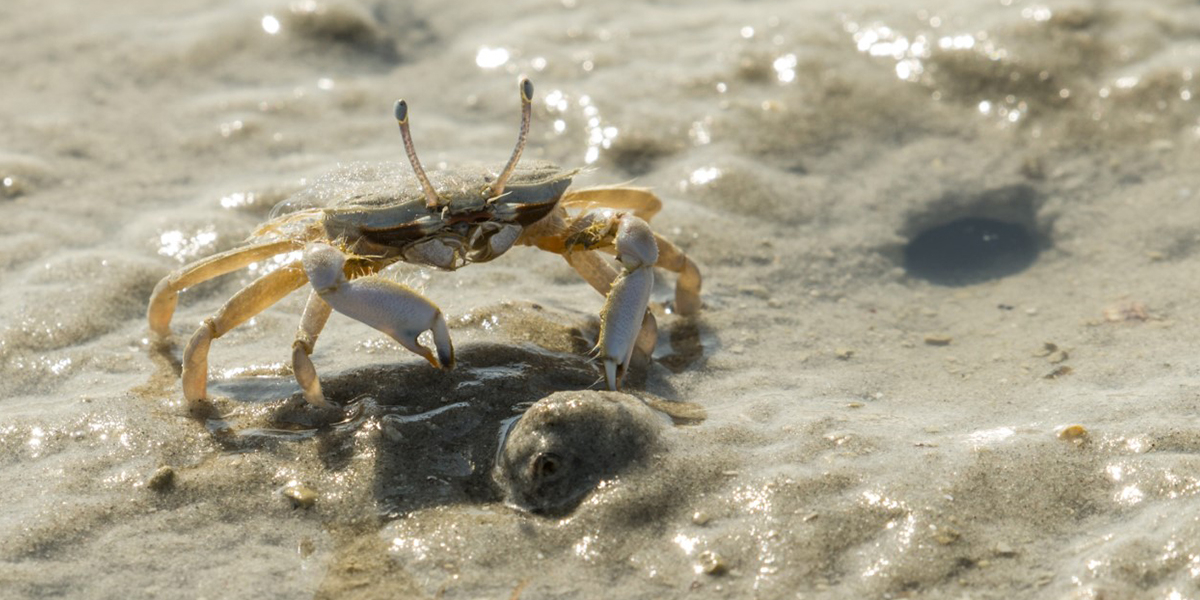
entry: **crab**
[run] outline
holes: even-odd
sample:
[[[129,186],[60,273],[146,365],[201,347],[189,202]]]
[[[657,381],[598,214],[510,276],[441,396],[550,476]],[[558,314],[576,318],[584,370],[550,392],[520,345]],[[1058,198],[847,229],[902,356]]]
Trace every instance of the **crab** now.
[[[292,370],[308,404],[328,406],[310,356],[332,310],[377,329],[439,369],[451,369],[456,360],[445,316],[435,304],[415,290],[379,274],[385,268],[400,261],[448,270],[491,261],[515,246],[531,246],[560,255],[592,287],[607,298],[600,312],[600,332],[592,354],[599,361],[608,390],[618,390],[636,348],[647,355],[653,350],[658,326],[648,307],[656,266],[678,274],[673,309],[678,315],[694,315],[700,308],[701,275],[696,265],[676,245],[651,230],[647,221],[661,209],[661,201],[646,188],[610,187],[568,190],[576,170],[566,171],[548,162],[518,165],[530,128],[533,85],[527,78],[520,79],[521,121],[517,143],[506,165],[494,177],[488,169],[435,172],[436,187],[420,164],[409,129],[407,103],[398,99],[393,110],[416,181],[350,194],[325,207],[311,207],[276,216],[259,227],[244,245],[188,264],[160,280],[153,292],[146,310],[150,328],[160,339],[166,339],[181,290],[272,257],[289,255],[293,259],[242,288],[196,330],[182,353],[182,392],[192,410],[200,409],[207,399],[207,359],[211,342],[308,283],[311,287],[293,345]],[[423,346],[418,337],[430,331],[434,349]],[[617,268],[600,253],[614,254]]]

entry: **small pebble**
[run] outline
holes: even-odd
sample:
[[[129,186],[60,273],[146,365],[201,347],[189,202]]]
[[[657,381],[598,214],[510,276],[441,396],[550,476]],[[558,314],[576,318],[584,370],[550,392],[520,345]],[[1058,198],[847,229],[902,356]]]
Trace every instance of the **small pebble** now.
[[[1083,443],[1089,435],[1086,429],[1080,425],[1074,425],[1064,428],[1058,435],[1059,439],[1077,444]]]
[[[770,295],[769,291],[765,286],[759,285],[743,285],[738,288],[739,293],[752,296],[763,299],[767,299]]]
[[[282,491],[283,496],[287,498],[292,502],[293,508],[300,508],[309,509],[316,503],[318,496],[316,491],[296,481],[292,481],[287,484]]]
[[[305,537],[299,541],[297,549],[298,555],[302,558],[307,558],[315,552],[316,548],[315,542],[311,538]]]
[[[1063,365],[1054,370],[1043,377],[1045,379],[1053,380],[1070,374],[1074,371],[1070,366]]]
[[[924,336],[924,342],[926,345],[937,346],[945,346],[950,345],[952,341],[952,337],[948,335],[934,334]]]
[[[710,522],[711,518],[709,514],[703,511],[695,511],[692,517],[692,522],[696,525],[702,526],[707,524]]]
[[[174,486],[175,478],[175,472],[171,466],[162,466],[154,472],[154,474],[147,480],[146,484],[147,488],[159,492],[167,490]]]
[[[961,538],[961,533],[952,529],[946,528],[938,531],[934,536],[935,541],[942,545],[949,545],[955,543]]]
[[[851,358],[856,352],[852,349],[844,348],[840,348],[835,351],[835,355],[837,359],[843,360],[847,360]]]
[[[728,572],[728,566],[724,559],[717,553],[710,551],[704,551],[699,556],[699,562],[697,566],[700,572],[710,575],[717,576],[722,575]]]

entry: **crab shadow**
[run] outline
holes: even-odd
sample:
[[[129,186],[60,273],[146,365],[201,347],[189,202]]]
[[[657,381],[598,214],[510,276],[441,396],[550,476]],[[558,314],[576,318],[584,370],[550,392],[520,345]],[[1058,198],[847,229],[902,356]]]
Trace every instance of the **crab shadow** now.
[[[373,491],[380,515],[389,520],[428,507],[461,504],[486,504],[505,501],[491,477],[496,457],[507,432],[532,404],[558,391],[600,389],[602,385],[594,362],[583,354],[551,351],[532,343],[506,344],[482,343],[459,349],[456,368],[445,372],[414,361],[398,365],[373,365],[328,377],[322,382],[326,397],[339,406],[324,409],[308,406],[298,392],[277,403],[259,407],[250,418],[209,419],[209,428],[227,452],[270,451],[279,446],[312,439],[325,471],[340,473],[366,454],[374,457]],[[644,366],[631,371],[625,383],[638,390],[646,383],[647,370]],[[268,387],[285,385],[276,381]]]
[[[224,398],[216,416],[205,420],[209,431],[226,452],[291,452],[286,446],[312,441],[322,469],[332,474],[360,469],[364,458],[372,461],[374,498],[382,516],[393,518],[428,507],[458,504],[487,504],[505,500],[491,476],[506,434],[532,405],[556,392],[604,389],[601,371],[588,353],[598,332],[598,319],[565,325],[534,306],[500,305],[480,313],[501,315],[497,322],[511,324],[510,340],[503,343],[477,342],[458,347],[456,368],[443,372],[415,359],[397,364],[380,364],[324,375],[322,389],[334,406],[320,409],[307,404],[290,376],[228,379],[215,386]],[[661,330],[653,361],[636,357],[621,387],[649,404],[674,405],[681,399],[669,380],[671,374],[702,367],[708,354],[720,345],[713,332],[696,319],[677,320]],[[267,400],[256,403],[246,398]]]
[[[532,344],[486,345],[465,348],[455,369],[443,373],[419,364],[415,367],[374,369],[358,372],[327,387],[332,397],[354,398],[378,424],[374,493],[382,515],[398,516],[432,505],[479,504],[503,501],[491,478],[496,455],[506,431],[534,403],[555,391],[589,389],[598,382],[595,367],[583,356],[550,352]]]

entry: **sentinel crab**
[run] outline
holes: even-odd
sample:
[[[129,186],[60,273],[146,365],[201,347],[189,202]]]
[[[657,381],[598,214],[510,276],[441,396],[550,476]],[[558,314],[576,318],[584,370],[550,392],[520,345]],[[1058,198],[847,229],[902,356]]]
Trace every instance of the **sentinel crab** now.
[[[527,78],[519,83],[522,110],[520,132],[512,155],[498,175],[465,169],[435,173],[436,187],[420,164],[409,132],[407,103],[397,100],[394,112],[416,180],[410,185],[351,193],[326,207],[307,208],[275,217],[258,228],[245,245],[186,265],[159,281],[148,304],[148,322],[153,333],[165,338],[181,290],[268,258],[300,251],[301,257],[263,275],[238,292],[196,330],[182,354],[182,389],[193,410],[202,405],[207,395],[207,360],[210,343],[309,282],[312,286],[293,346],[292,369],[307,402],[321,407],[327,404],[310,357],[318,336],[333,310],[376,328],[438,368],[451,369],[456,361],[445,317],[434,303],[409,287],[377,274],[398,260],[448,270],[495,259],[518,244],[558,253],[595,289],[605,296],[599,337],[593,352],[601,364],[608,389],[618,389],[636,347],[647,354],[653,349],[657,327],[648,306],[656,266],[678,273],[674,309],[680,315],[694,314],[700,307],[701,276],[695,264],[675,245],[652,231],[646,223],[662,207],[658,198],[644,189],[621,187],[567,190],[576,171],[564,171],[549,163],[518,165],[530,128],[533,87]],[[431,332],[434,351],[417,340],[426,331]],[[619,270],[597,253],[614,254]]]

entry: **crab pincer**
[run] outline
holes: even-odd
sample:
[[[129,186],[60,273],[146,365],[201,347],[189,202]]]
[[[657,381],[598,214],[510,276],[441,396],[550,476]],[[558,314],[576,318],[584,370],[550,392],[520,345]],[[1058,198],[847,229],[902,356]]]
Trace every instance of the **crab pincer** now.
[[[323,301],[339,312],[383,332],[407,349],[423,357],[433,366],[448,370],[454,366],[454,353],[446,321],[438,307],[417,292],[397,282],[375,275],[370,275],[348,280],[344,272],[346,259],[344,254],[326,242],[310,242],[304,249],[303,266],[313,287]],[[427,330],[432,332],[437,355],[419,343],[418,336]]]
[[[616,258],[623,268],[613,283],[600,314],[601,322],[599,338],[594,352],[603,364],[607,386],[611,390],[617,390],[627,370],[647,313],[650,294],[654,283],[653,268],[658,259],[658,246],[653,232],[645,221],[630,214],[622,214],[616,217],[618,221],[615,243]]]

